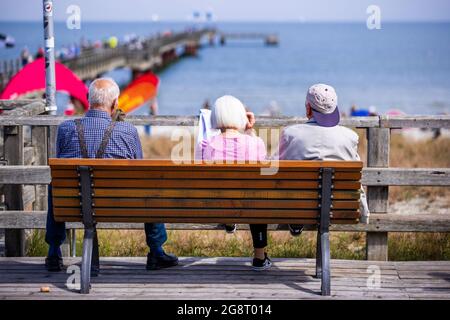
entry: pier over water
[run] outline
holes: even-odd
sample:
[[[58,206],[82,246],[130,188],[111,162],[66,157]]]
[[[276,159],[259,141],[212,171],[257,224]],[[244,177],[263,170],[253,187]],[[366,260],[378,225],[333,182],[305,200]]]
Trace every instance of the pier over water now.
[[[133,46],[129,44],[119,44],[116,48],[105,47],[84,49],[81,54],[73,58],[63,59],[60,61],[77,74],[78,77],[83,80],[92,80],[111,70],[127,67],[131,69],[134,76],[140,73],[152,70],[155,71],[165,67],[178,58],[187,55],[195,55],[200,47],[202,38],[205,36],[214,37],[216,30],[207,28],[205,29],[179,32],[166,35],[159,35],[147,38],[142,41],[139,46]],[[20,59],[18,59],[0,62],[0,92],[6,86],[9,81],[22,67]]]

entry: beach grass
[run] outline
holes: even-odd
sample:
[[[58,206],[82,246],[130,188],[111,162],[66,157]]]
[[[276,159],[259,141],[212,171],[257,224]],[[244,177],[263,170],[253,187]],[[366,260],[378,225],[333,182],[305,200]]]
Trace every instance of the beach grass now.
[[[248,256],[252,255],[251,237],[249,231],[239,231],[231,235],[221,230],[199,231],[177,230],[168,230],[169,239],[165,246],[166,251],[182,256],[198,256],[203,257],[226,256]],[[450,167],[450,137],[441,137],[435,140],[413,140],[399,134],[393,133],[391,141],[390,167],[439,167],[446,168]],[[450,234],[440,233],[389,233],[389,259],[393,261],[412,260],[450,260]],[[389,201],[392,206],[402,202],[405,213],[427,213],[420,210],[443,212],[450,215],[450,187],[390,187]],[[143,230],[99,230],[100,252],[102,256],[145,256],[148,251]],[[287,231],[271,231],[269,235],[269,252],[272,257],[294,257],[311,258],[315,256],[315,246],[316,236],[315,232],[305,232],[299,237],[292,237]],[[365,259],[365,233],[333,232],[331,236],[331,256],[336,259]],[[145,158],[167,158],[175,142],[168,137],[159,136],[142,139]],[[47,246],[44,241],[44,231],[32,231],[28,239],[27,252],[29,256],[46,256]],[[363,130],[357,132],[360,136],[359,154],[364,162],[366,158],[366,138]],[[77,233],[77,255],[81,256],[82,238],[83,233],[80,229]]]
[[[246,230],[238,231],[231,235],[221,230],[204,230],[200,231],[182,230],[168,230],[168,240],[164,247],[166,251],[181,256],[218,257],[226,256],[231,257],[240,257],[251,256],[252,250],[250,232]],[[440,233],[389,233],[389,261],[401,261],[450,260],[450,234]],[[143,230],[99,230],[100,256],[146,256],[148,249],[145,243],[145,235]],[[272,257],[301,258],[311,258],[315,257],[316,232],[305,231],[300,237],[293,237],[286,231],[270,231],[268,251]],[[330,237],[331,245],[331,256],[335,259],[354,259],[358,260],[365,259],[365,234],[358,232],[353,233],[347,232],[332,232]],[[46,256],[47,246],[44,241],[44,231],[33,231],[29,239],[27,255],[32,256]],[[77,256],[81,256],[83,230],[77,230]]]

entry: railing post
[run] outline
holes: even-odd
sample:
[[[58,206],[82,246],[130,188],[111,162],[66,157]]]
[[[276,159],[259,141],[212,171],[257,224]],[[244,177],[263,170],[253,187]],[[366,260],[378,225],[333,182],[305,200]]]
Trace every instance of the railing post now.
[[[57,126],[52,125],[48,127],[48,146],[47,151],[49,159],[50,158],[56,157],[56,150],[57,130]],[[70,232],[69,230],[66,230],[66,238],[65,242],[61,245],[62,254],[65,258],[70,256],[70,241],[71,237]]]
[[[24,165],[24,151],[23,126],[9,126],[4,128],[4,157],[7,162],[7,165]],[[23,229],[5,229],[5,256],[25,256],[25,233]],[[23,185],[4,185],[5,204],[8,210],[23,210]]]
[[[367,151],[367,161],[368,167],[389,167],[390,135],[390,128],[368,128],[367,131],[368,146]],[[367,232],[366,237],[366,256],[368,260],[381,261],[388,261],[388,232]],[[387,213],[388,209],[388,194],[389,190],[388,186],[373,186],[367,188],[367,196],[369,209],[371,213]]]
[[[47,165],[47,158],[48,160],[47,151],[47,127],[39,126],[33,126],[31,129],[31,139],[32,145],[35,151],[35,160],[34,165]],[[47,196],[48,187],[45,185],[35,185],[35,201],[33,205],[33,210],[41,211],[47,210]]]

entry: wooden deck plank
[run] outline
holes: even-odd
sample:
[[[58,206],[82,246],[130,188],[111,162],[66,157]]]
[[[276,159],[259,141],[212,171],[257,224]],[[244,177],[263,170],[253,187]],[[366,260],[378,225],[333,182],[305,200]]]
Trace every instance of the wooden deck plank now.
[[[0,300],[21,299],[208,299],[212,297],[223,300],[232,299],[320,299],[325,298],[317,294],[320,290],[320,281],[314,278],[314,259],[274,259],[274,268],[265,272],[255,272],[250,269],[249,258],[180,258],[181,265],[171,269],[152,271],[145,271],[145,257],[123,258],[102,258],[101,263],[101,275],[93,278],[91,294],[86,297],[66,288],[67,272],[49,273],[43,268],[43,258],[8,258],[0,257]],[[450,261],[410,262],[385,262],[363,261],[332,260],[332,296],[324,299],[450,299]],[[368,273],[367,268],[375,265],[380,268],[381,276],[380,288],[374,289],[367,286]],[[79,263],[81,258],[69,258],[64,260],[66,266]],[[50,293],[40,293],[41,286],[49,286]]]

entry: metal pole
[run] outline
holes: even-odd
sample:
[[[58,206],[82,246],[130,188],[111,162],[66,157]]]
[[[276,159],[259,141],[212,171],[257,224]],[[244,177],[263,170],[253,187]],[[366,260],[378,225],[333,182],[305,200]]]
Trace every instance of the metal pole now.
[[[46,106],[45,110],[52,115],[56,115],[57,108],[56,103],[56,90],[55,67],[55,45],[54,34],[53,11],[53,0],[43,0],[43,18],[44,30],[45,52],[45,62],[46,84]]]

